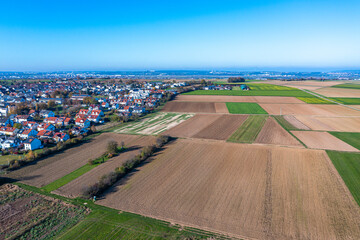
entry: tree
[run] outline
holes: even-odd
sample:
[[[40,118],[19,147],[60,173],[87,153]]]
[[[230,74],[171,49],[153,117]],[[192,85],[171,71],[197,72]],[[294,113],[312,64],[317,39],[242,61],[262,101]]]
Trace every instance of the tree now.
[[[56,105],[55,101],[52,100],[48,101],[47,105],[48,103],[48,108],[54,108]]]
[[[245,82],[245,78],[241,77],[231,77],[227,79],[228,83],[241,82]]]
[[[118,150],[118,143],[116,141],[112,140],[108,142],[107,147],[107,152],[110,154],[116,154]]]
[[[96,132],[96,128],[93,124],[90,129],[92,133],[95,133]]]
[[[118,122],[122,119],[117,115],[114,115],[110,117],[110,121],[113,122]]]
[[[14,123],[13,127],[19,129],[23,128],[22,127],[22,124],[18,123]]]

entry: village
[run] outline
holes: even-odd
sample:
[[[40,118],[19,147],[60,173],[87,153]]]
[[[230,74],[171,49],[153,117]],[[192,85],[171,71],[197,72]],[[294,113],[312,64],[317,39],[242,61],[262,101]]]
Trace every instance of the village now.
[[[86,135],[94,131],[98,128],[103,128],[109,122],[122,122],[131,120],[154,110],[159,104],[177,93],[174,88],[187,85],[183,83],[139,82],[122,83],[122,81],[76,81],[57,80],[53,81],[43,81],[33,82],[29,81],[0,85],[0,146],[2,155],[13,155],[20,154],[65,142],[69,142],[71,138]]]

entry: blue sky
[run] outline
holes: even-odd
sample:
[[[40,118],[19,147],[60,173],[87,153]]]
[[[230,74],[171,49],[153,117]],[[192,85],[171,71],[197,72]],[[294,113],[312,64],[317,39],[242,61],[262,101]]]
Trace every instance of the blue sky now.
[[[314,0],[290,1],[242,0],[202,1],[190,0],[174,1],[88,1],[73,1],[61,0],[43,1],[13,0],[15,1],[0,1],[0,71],[105,70],[176,69],[218,69],[277,68],[281,67],[294,68],[309,68],[360,69],[360,0],[327,1]]]

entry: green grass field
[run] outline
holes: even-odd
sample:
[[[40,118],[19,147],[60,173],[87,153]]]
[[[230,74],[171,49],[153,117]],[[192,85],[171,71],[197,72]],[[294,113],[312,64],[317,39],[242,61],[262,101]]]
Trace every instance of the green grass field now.
[[[230,137],[227,141],[231,142],[244,143],[251,143],[254,141],[261,130],[266,121],[268,117],[267,115],[250,115],[246,120]]]
[[[343,141],[356,148],[360,150],[360,133],[342,132],[329,132],[329,133]]]
[[[306,103],[311,104],[336,104],[333,102],[331,102],[321,98],[313,97],[296,97],[300,100]]]
[[[360,98],[328,98],[331,99],[339,103],[341,103],[347,105],[360,105]]]
[[[345,84],[341,84],[333,86],[331,87],[336,88],[344,88],[355,89],[359,89],[360,91],[360,84],[347,83]]]
[[[245,103],[239,102],[241,103],[233,102],[227,102],[226,105],[229,111],[229,113],[236,114],[268,114],[261,106],[256,103]]]
[[[9,163],[9,161],[14,160],[19,160],[23,158],[23,155],[10,155],[12,154],[8,155],[0,156],[0,165],[5,165]]]
[[[360,205],[360,153],[349,153],[345,152],[327,151],[327,153],[334,165],[337,170],[347,186],[356,201]]]

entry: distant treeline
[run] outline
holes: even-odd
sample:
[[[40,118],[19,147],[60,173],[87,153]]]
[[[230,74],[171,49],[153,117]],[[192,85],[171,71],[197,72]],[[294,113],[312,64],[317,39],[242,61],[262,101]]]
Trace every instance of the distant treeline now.
[[[229,78],[228,79],[228,83],[245,82],[245,78],[241,77],[231,77]]]

